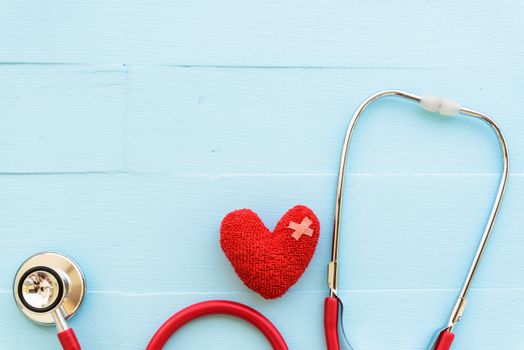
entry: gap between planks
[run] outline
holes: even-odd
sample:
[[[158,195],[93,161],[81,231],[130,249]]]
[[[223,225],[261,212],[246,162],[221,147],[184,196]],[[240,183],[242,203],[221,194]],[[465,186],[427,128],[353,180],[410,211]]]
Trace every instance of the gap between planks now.
[[[94,67],[104,65],[110,65],[112,64],[124,66],[123,70],[131,66],[136,67],[167,67],[189,69],[234,69],[257,70],[267,70],[276,69],[281,70],[285,69],[296,70],[400,70],[404,71],[417,70],[435,70],[450,69],[446,66],[411,66],[407,67],[403,66],[386,66],[380,65],[374,66],[356,65],[352,66],[336,65],[331,66],[315,65],[231,65],[209,64],[150,64],[111,62],[95,63],[69,62],[45,62],[13,61],[0,61],[0,66],[18,65],[37,66],[77,66]],[[464,67],[457,67],[458,70]]]

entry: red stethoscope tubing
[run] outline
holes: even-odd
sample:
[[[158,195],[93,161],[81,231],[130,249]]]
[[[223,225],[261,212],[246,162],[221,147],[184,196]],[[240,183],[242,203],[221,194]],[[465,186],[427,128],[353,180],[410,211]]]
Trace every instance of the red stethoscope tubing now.
[[[57,335],[61,345],[64,350],[81,350],[81,347],[75,333],[73,329],[68,329],[58,333]]]
[[[244,320],[254,326],[264,334],[274,350],[288,350],[288,346],[279,331],[267,318],[257,311],[252,308],[240,303],[224,300],[213,300],[198,303],[190,306],[178,312],[166,321],[157,331],[150,340],[146,350],[161,350],[168,341],[181,327],[194,320],[201,317],[211,315],[225,315],[234,316]],[[58,338],[62,346],[63,350],[81,350],[81,347],[73,329],[68,329],[58,333]]]
[[[227,315],[237,317],[246,321],[254,326],[264,334],[274,350],[288,350],[287,344],[278,330],[267,318],[257,311],[252,308],[240,303],[223,300],[213,300],[198,303],[190,306],[176,313],[161,326],[151,339],[146,350],[161,350],[175,332],[188,323],[200,317],[211,315]]]
[[[197,318],[210,315],[225,315],[234,316],[244,320],[251,324],[261,331],[268,340],[274,350],[288,350],[287,344],[280,333],[276,328],[267,318],[257,311],[243,304],[235,302],[223,300],[214,300],[198,303],[190,306],[178,312],[166,321],[157,331],[151,339],[146,350],[161,350],[173,335],[183,326]],[[340,350],[338,331],[339,313],[339,301],[333,297],[326,297],[324,305],[324,326],[326,342],[328,350]],[[82,350],[73,329],[69,329],[58,334],[59,340],[64,350]],[[455,335],[450,330],[445,330],[440,333],[433,350],[450,350]]]
[[[448,350],[450,349],[452,344],[455,337],[454,333],[447,329],[445,329],[440,333],[436,343],[433,350]]]
[[[334,297],[326,297],[324,305],[324,328],[327,347],[328,350],[340,350],[338,331],[339,311],[339,301]]]

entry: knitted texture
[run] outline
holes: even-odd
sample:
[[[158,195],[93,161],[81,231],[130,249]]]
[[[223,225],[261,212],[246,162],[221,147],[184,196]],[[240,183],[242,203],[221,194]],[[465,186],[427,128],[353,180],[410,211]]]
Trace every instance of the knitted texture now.
[[[225,254],[231,263],[235,271],[245,285],[267,299],[272,299],[280,297],[286,293],[289,288],[297,282],[309,264],[314,254],[318,242],[320,231],[320,223],[312,210],[305,206],[299,205],[291,209],[280,219],[273,232],[268,229],[256,213],[249,209],[242,209],[231,212],[222,220],[220,243]]]

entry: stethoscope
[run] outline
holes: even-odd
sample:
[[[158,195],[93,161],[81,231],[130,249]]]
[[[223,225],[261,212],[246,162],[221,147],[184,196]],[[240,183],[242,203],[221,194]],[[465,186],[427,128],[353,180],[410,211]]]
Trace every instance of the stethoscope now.
[[[353,115],[346,132],[341,156],[336,195],[331,261],[328,265],[328,278],[329,296],[325,298],[324,321],[325,336],[328,350],[339,350],[339,315],[341,311],[341,303],[338,293],[338,277],[339,235],[345,173],[350,142],[355,126],[365,109],[375,101],[388,96],[398,97],[418,103],[426,110],[448,116],[463,115],[481,119],[493,129],[499,141],[502,153],[503,167],[497,194],[484,231],[464,283],[449,317],[447,325],[439,330],[429,348],[435,350],[449,350],[454,338],[453,330],[463,314],[468,292],[489,238],[505,191],[509,170],[509,161],[506,141],[498,125],[487,115],[461,106],[453,101],[432,96],[421,96],[398,90],[385,90],[372,95],[361,104]],[[57,327],[59,340],[64,350],[79,350],[81,347],[73,329],[68,327],[67,320],[77,312],[86,294],[86,283],[84,275],[78,264],[71,258],[59,253],[47,252],[33,255],[23,263],[16,274],[13,289],[16,302],[23,313],[35,323]],[[223,314],[240,318],[253,325],[267,338],[274,350],[287,350],[288,348],[278,329],[263,315],[246,305],[226,300],[213,300],[194,304],[176,313],[164,323],[152,337],[146,350],[161,350],[175,332],[194,319],[209,315]]]

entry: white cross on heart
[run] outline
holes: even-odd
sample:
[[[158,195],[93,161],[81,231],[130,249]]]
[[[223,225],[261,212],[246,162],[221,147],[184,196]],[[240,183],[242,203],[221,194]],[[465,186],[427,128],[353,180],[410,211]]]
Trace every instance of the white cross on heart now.
[[[288,228],[295,230],[295,232],[291,235],[294,239],[298,240],[300,239],[302,235],[306,235],[310,237],[313,236],[313,230],[309,227],[312,223],[312,221],[307,217],[305,217],[299,225],[298,223],[291,221],[289,224]]]

